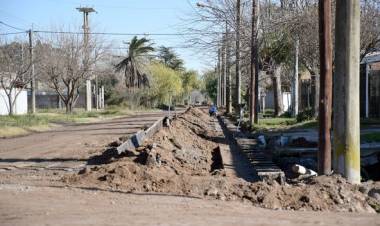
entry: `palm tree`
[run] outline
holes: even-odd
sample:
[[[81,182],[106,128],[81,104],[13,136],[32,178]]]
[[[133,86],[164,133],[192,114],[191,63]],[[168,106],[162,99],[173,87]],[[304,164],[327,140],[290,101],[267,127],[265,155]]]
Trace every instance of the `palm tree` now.
[[[184,64],[183,60],[179,58],[177,54],[171,48],[163,46],[161,46],[158,51],[158,57],[164,65],[174,70],[179,71],[183,71],[184,69]]]
[[[140,88],[143,86],[149,86],[149,81],[148,77],[142,70],[142,66],[143,66],[148,53],[154,51],[154,49],[151,45],[149,39],[143,38],[140,39],[135,35],[129,43],[128,55],[120,62],[115,66],[116,72],[120,72],[120,71],[124,70],[126,83],[126,88],[136,88],[134,87]]]

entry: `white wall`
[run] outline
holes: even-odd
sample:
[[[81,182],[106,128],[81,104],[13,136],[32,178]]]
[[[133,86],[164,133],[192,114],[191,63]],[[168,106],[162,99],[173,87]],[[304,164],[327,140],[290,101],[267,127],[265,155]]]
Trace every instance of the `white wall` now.
[[[285,111],[285,112],[289,110],[290,110],[292,102],[291,104],[291,93],[289,92],[284,92],[282,93],[283,101],[283,111]]]
[[[268,109],[274,109],[274,94],[273,90],[270,90],[266,92],[265,101],[265,108]],[[283,111],[287,111],[290,110],[291,106],[291,93],[289,92],[282,92],[283,106]]]
[[[14,108],[14,114],[20,115],[23,114],[27,114],[28,110],[27,93],[26,89],[20,92],[20,93],[17,97],[16,102]],[[5,90],[1,89],[0,90],[0,115],[8,115],[9,111],[9,107],[8,98],[5,92]],[[16,90],[13,91],[12,96],[13,100],[15,98]]]

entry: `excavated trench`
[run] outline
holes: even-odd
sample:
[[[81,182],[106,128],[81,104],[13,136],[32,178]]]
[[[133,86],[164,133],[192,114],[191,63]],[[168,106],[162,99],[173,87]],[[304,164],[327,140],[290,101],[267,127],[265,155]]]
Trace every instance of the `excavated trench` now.
[[[136,193],[162,193],[172,195],[179,195],[209,199],[217,199],[225,201],[237,200],[250,202],[256,206],[273,209],[296,210],[369,212],[374,213],[380,210],[380,197],[380,183],[367,183],[360,186],[352,185],[339,176],[309,178],[304,180],[294,180],[282,185],[275,181],[261,182],[249,182],[235,174],[226,173],[223,157],[224,151],[228,152],[229,140],[224,138],[223,132],[215,129],[216,121],[199,108],[192,108],[172,121],[170,127],[165,127],[146,140],[143,146],[117,157],[109,154],[113,152],[108,149],[107,158],[96,157],[98,161],[94,161],[79,173],[63,177],[63,181],[69,185],[77,187],[87,187]],[[228,164],[240,164],[233,161]]]

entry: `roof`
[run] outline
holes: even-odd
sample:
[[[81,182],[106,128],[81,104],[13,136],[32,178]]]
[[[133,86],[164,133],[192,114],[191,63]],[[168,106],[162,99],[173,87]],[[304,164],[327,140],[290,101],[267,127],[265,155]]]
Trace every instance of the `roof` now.
[[[380,62],[380,52],[375,52],[375,53],[368,55],[365,57],[363,59],[361,63],[362,64],[367,64],[371,63]]]

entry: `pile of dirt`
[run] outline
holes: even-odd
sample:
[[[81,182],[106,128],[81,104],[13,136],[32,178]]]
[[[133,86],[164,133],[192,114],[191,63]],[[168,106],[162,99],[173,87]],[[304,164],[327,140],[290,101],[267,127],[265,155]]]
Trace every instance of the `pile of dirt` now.
[[[358,186],[350,184],[338,175],[328,177],[324,176],[303,180],[297,180],[281,185],[276,182],[261,182],[251,183],[232,175],[226,175],[219,158],[215,155],[222,132],[217,132],[211,118],[203,110],[192,108],[174,120],[169,128],[164,128],[147,141],[146,145],[133,154],[122,158],[116,159],[107,164],[88,167],[78,174],[63,178],[65,182],[76,186],[89,187],[96,187],[109,190],[121,190],[127,192],[155,192],[196,197],[225,200],[237,200],[248,201],[256,206],[273,209],[327,211],[380,212],[380,200],[376,195],[380,195],[380,183],[369,183]]]
[[[281,185],[275,182],[261,182],[240,184],[235,186],[234,191],[238,191],[237,196],[249,200],[256,205],[261,207],[273,209],[325,211],[356,212],[369,212],[371,213],[380,212],[380,200],[368,195],[368,190],[373,190],[373,187],[380,187],[380,183],[374,183],[364,184],[360,186],[351,184],[339,175],[323,176],[315,177],[305,180],[294,181],[290,184]]]
[[[122,158],[116,159],[107,164],[87,168],[83,170],[77,175],[63,178],[67,182],[82,186],[96,186],[105,189],[119,189],[129,192],[159,192],[182,195],[187,195],[201,197],[205,195],[210,188],[225,183],[223,170],[213,169],[214,161],[212,153],[219,145],[212,140],[219,134],[213,128],[214,124],[210,120],[207,114],[196,108],[192,108],[172,122],[170,128],[164,128],[154,135],[150,140],[146,141],[146,145],[133,154]]]

